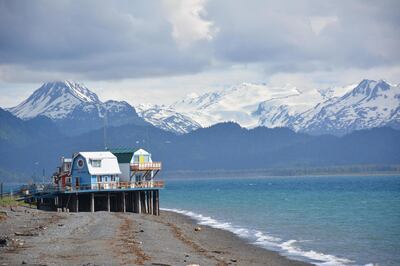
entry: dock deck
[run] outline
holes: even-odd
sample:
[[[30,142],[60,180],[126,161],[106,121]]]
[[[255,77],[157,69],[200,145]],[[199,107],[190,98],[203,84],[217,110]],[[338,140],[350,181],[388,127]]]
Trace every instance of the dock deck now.
[[[60,211],[72,211],[76,212],[83,211],[88,211],[92,212],[99,211],[113,211],[143,213],[159,215],[159,190],[164,188],[164,181],[144,181],[142,182],[124,182],[104,183],[82,184],[78,186],[71,186],[61,187],[54,185],[49,185],[42,190],[32,193],[32,197],[36,200],[38,208],[43,208]]]

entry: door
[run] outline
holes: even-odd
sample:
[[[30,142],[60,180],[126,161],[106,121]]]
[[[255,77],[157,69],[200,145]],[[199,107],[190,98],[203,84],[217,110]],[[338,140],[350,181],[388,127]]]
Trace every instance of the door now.
[[[139,163],[142,164],[146,161],[145,160],[144,155],[140,155],[139,158]]]
[[[79,185],[80,181],[79,183],[79,177],[76,177],[76,189],[79,189]]]

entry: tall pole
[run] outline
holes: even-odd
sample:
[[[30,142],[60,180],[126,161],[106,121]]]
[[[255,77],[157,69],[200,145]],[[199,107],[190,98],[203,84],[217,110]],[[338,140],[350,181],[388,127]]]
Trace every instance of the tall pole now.
[[[107,116],[107,109],[105,109],[104,118],[104,141],[103,139],[104,143],[104,147],[106,151],[108,149],[107,144],[107,123],[108,125]]]

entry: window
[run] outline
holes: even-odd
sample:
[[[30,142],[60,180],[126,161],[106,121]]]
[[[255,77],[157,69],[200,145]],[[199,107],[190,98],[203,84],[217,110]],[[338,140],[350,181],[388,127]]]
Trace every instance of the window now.
[[[115,176],[113,174],[111,177],[111,181],[115,181]]]
[[[83,159],[79,159],[77,162],[78,168],[83,168],[84,164],[84,163]]]
[[[102,176],[97,176],[97,182],[102,182]]]
[[[101,167],[101,160],[92,160],[90,161],[92,166],[95,167]]]

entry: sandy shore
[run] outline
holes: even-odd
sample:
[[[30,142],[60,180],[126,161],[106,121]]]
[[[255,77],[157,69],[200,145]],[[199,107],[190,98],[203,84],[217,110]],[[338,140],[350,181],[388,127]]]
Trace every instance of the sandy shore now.
[[[129,213],[110,213],[106,212],[86,213],[60,213],[41,211],[24,207],[16,207],[12,209],[8,208],[0,208],[0,212],[6,212],[6,217],[0,220],[0,265],[34,264],[39,265],[189,265],[193,264],[202,265],[310,265],[305,263],[291,260],[281,256],[277,253],[263,249],[247,243],[230,232],[203,226],[200,231],[194,231],[197,226],[194,221],[184,216],[170,212],[163,211],[159,217]]]

